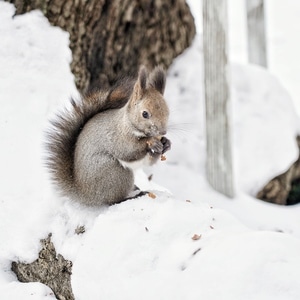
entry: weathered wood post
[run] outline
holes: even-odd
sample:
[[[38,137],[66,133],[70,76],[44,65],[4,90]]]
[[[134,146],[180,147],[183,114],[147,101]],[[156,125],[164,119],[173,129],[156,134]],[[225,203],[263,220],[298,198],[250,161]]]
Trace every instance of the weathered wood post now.
[[[266,35],[265,25],[264,6],[264,0],[246,0],[247,18],[248,43],[248,59],[250,63],[257,64],[267,68],[267,58]]]
[[[229,73],[227,52],[228,46],[227,21],[227,0],[203,0],[203,38],[205,95],[206,107],[206,148],[207,152],[206,165],[207,179],[214,189],[224,194],[229,197],[234,197],[233,175],[232,156],[231,141],[230,100]]]

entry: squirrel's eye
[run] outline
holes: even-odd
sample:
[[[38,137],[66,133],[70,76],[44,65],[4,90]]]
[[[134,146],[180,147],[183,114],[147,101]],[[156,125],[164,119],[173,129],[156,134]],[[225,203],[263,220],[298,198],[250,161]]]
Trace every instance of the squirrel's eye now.
[[[143,118],[148,119],[150,118],[148,117],[150,117],[148,112],[147,111],[143,111],[142,114]]]

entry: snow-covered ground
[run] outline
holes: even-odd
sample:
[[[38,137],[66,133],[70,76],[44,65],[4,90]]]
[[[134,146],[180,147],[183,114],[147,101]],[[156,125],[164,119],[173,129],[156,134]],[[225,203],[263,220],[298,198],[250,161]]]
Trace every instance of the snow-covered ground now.
[[[72,285],[76,299],[181,299],[232,300],[249,299],[300,300],[300,206],[282,207],[262,202],[254,198],[255,193],[272,177],[286,170],[297,157],[295,137],[300,127],[293,103],[297,105],[296,96],[300,94],[296,78],[300,65],[294,52],[279,56],[291,46],[296,50],[300,45],[287,29],[295,30],[297,24],[293,18],[300,9],[300,3],[289,0],[290,6],[283,12],[283,1],[267,1],[269,33],[270,71],[246,64],[243,44],[237,38],[241,32],[241,26],[232,26],[241,21],[242,14],[232,8],[242,1],[230,0],[231,59],[242,64],[232,64],[232,109],[236,198],[229,199],[212,190],[205,178],[204,106],[203,100],[202,71],[201,21],[197,20],[199,34],[190,49],[175,61],[169,71],[165,96],[170,105],[171,113],[169,136],[173,143],[173,148],[167,155],[167,161],[161,162],[149,172],[153,173],[153,182],[141,171],[137,172],[137,186],[152,191],[158,196],[154,199],[147,196],[117,205],[92,210],[58,197],[51,186],[43,165],[42,152],[43,133],[50,115],[73,95],[77,94],[69,66],[71,55],[68,45],[68,35],[58,28],[51,27],[41,13],[36,11],[13,18],[14,9],[11,4],[0,1],[0,137],[1,141],[0,158],[0,299],[54,299],[50,289],[39,283],[20,283],[9,269],[12,260],[30,262],[36,259],[40,247],[39,240],[52,232],[56,250],[73,263]],[[189,0],[195,15],[199,16],[201,5],[197,0]],[[78,225],[85,225],[86,233],[77,236],[74,231]],[[275,22],[282,10],[280,26]],[[200,237],[193,240],[195,234]]]

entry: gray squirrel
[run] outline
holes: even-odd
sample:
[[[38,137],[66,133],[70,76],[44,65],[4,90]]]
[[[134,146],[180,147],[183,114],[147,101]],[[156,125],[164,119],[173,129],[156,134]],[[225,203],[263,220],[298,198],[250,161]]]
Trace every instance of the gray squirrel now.
[[[121,202],[130,198],[146,194],[137,189],[134,184],[133,170],[144,164],[153,165],[171,146],[171,142],[166,137],[169,110],[163,95],[165,87],[165,73],[162,68],[156,67],[149,75],[145,67],[141,67],[138,74],[137,79],[127,78],[120,79],[111,89],[101,89],[91,92],[77,101],[71,99],[71,108],[60,111],[52,121],[50,129],[47,133],[46,145],[47,151],[46,164],[52,176],[53,181],[60,191],[62,195],[67,196],[87,206],[99,206],[105,204],[109,205]]]

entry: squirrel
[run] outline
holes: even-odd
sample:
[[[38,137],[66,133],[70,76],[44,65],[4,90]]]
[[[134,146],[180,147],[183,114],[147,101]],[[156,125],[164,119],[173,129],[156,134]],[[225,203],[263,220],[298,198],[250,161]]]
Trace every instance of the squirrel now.
[[[47,155],[46,160],[46,165],[50,172],[52,180],[63,196],[67,196],[87,206],[112,205],[147,193],[141,192],[134,184],[133,170],[145,164],[152,165],[167,151],[171,148],[171,142],[166,137],[169,110],[163,95],[165,87],[166,75],[161,67],[156,67],[150,74],[143,65],[139,70],[137,79],[127,77],[120,80],[112,87],[107,89],[101,89],[91,92],[77,100],[71,99],[69,108],[59,112],[54,119],[50,120],[51,126],[47,133],[46,142]]]

